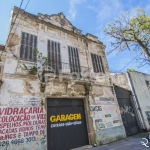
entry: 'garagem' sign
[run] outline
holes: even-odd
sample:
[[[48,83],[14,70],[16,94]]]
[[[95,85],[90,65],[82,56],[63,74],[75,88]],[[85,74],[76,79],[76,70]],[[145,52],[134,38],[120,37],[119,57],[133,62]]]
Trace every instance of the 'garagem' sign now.
[[[53,122],[57,122],[61,121],[59,122],[66,121],[70,121],[77,120],[81,120],[81,114],[80,113],[78,114],[67,114],[63,115],[65,114],[59,115],[54,115],[50,116],[50,121]]]

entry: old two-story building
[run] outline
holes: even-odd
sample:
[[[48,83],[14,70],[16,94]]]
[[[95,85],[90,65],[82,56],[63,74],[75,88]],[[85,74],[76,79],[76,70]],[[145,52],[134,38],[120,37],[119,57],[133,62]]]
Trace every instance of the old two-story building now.
[[[0,149],[15,150],[15,149],[24,150],[66,150],[87,145],[98,145],[107,143],[124,138],[126,135],[115,94],[114,93],[113,84],[111,83],[109,70],[105,54],[105,47],[102,42],[100,42],[96,36],[88,33],[84,36],[81,30],[78,29],[70,23],[62,13],[51,15],[42,14],[34,15],[16,7],[15,6],[11,13],[10,24],[8,38],[5,49],[6,53],[6,59],[4,64],[0,96]]]

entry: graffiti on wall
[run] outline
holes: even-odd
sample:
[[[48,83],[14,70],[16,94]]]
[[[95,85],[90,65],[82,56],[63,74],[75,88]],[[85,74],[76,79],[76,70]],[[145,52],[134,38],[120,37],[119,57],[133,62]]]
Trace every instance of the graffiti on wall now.
[[[122,106],[120,109],[120,114],[124,114],[127,113],[131,115],[132,116],[134,116],[134,111],[132,107],[130,106],[126,106],[123,108]]]
[[[119,120],[115,120],[113,121],[114,125],[115,123],[119,123],[121,121]]]
[[[105,124],[104,124],[102,119],[96,119],[95,122],[96,128],[99,129],[105,128]]]
[[[0,147],[9,147],[10,145],[14,146],[15,145],[19,145],[27,143],[41,141],[40,144],[43,143],[43,147],[46,142],[46,127],[45,112],[44,107],[0,107]]]
[[[102,106],[90,106],[90,111],[102,111]]]
[[[117,110],[115,105],[114,104],[108,105],[109,104],[105,105],[90,105],[90,115],[93,119],[94,120],[94,124],[95,130],[99,129],[98,130],[106,128],[109,128],[121,125],[121,122],[119,116],[119,111]]]
[[[106,125],[108,128],[113,126],[113,123],[109,121],[109,122],[106,123]]]
[[[111,117],[111,114],[106,114],[105,117]]]

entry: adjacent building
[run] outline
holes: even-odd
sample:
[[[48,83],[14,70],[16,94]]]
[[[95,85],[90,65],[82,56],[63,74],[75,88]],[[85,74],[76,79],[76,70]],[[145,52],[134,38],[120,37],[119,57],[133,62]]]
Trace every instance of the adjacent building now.
[[[126,135],[131,135],[137,133],[141,131],[149,131],[150,129],[150,114],[149,110],[150,104],[150,79],[150,75],[145,73],[139,72],[132,70],[128,70],[128,72],[127,73],[115,74],[111,74],[111,78],[114,85],[116,94],[120,109],[123,108],[123,113],[121,113],[124,126],[126,131]]]
[[[143,128],[147,130],[148,131],[150,131],[150,75],[148,74],[147,74],[140,72],[135,71],[133,72],[128,72],[129,82],[130,86],[131,84],[131,89],[135,97],[135,99],[137,102],[139,111],[141,115],[141,119],[143,122]]]
[[[13,8],[11,15],[8,39],[5,48],[6,54],[6,58],[3,71],[0,98],[0,143],[1,149],[13,150],[17,149],[22,150],[66,150],[86,145],[103,144],[118,140],[126,137],[125,129],[123,125],[117,100],[114,91],[113,85],[110,78],[109,70],[105,54],[105,47],[102,42],[99,41],[97,37],[89,33],[83,35],[81,30],[72,25],[70,21],[61,13],[52,15],[42,14],[34,15],[16,7]]]

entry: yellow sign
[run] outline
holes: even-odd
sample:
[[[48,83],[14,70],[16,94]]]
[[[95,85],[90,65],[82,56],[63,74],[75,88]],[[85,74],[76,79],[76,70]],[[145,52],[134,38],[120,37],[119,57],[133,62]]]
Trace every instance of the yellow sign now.
[[[50,116],[50,121],[52,122],[65,121],[78,120],[82,119],[81,118],[81,114],[80,113],[78,114],[71,114],[59,115],[53,116],[55,115]]]

